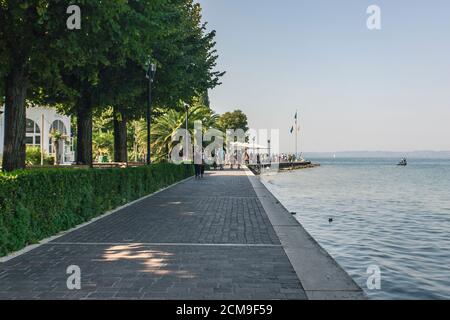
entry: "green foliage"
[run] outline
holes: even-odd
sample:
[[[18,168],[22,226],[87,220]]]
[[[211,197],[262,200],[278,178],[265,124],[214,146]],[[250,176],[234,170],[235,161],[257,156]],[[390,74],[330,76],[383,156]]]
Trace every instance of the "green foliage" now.
[[[157,66],[156,78],[152,89],[153,105],[160,109],[176,108],[180,100],[192,103],[196,96],[206,94],[207,90],[220,84],[218,79],[225,73],[215,71],[217,55],[214,49],[215,44],[214,40],[215,32],[206,32],[206,25],[201,22],[201,7],[192,0],[147,0],[140,2],[135,1],[129,3],[130,8],[129,17],[125,18],[128,34],[125,38],[126,42],[121,46],[127,48],[129,53],[125,63],[118,64],[113,57],[108,57],[111,62],[101,73],[98,91],[100,95],[100,100],[114,106],[130,120],[138,120],[146,114],[148,80],[144,76],[148,67],[149,57]]]
[[[108,108],[101,112],[100,112],[93,117],[93,150],[95,158],[100,162],[101,157],[105,156],[109,159],[113,159],[114,146],[113,123],[113,112],[112,108]]]
[[[158,164],[144,167],[121,169],[38,169],[14,172],[9,174],[0,174],[0,256],[19,249],[87,221],[108,211],[168,186],[176,182],[193,175],[193,166],[178,166],[171,164]]]
[[[103,156],[105,156],[109,159],[112,159],[113,155],[114,147],[114,140],[113,133],[109,131],[105,132],[100,131],[100,132],[95,131],[93,134],[93,147],[94,155],[97,159],[98,163]]]
[[[236,110],[232,112],[228,112],[220,116],[217,122],[218,128],[219,129],[223,132],[225,132],[229,129],[235,130],[240,129],[244,130],[245,133],[249,130],[248,125],[248,120],[246,114],[245,114],[240,110]]]
[[[152,141],[152,149],[154,154],[156,155],[155,160],[160,161],[167,159],[173,147],[176,142],[172,142],[172,136],[177,130],[185,127],[186,112],[184,111],[169,110],[169,111],[163,114],[156,119],[151,131]],[[196,99],[189,110],[188,125],[188,129],[192,137],[193,135],[194,121],[201,121],[205,131],[210,128],[214,128],[218,117],[210,108],[204,105],[197,99]]]
[[[26,151],[26,164],[29,165],[40,165],[41,163],[41,151],[39,147],[31,146],[27,146]],[[54,157],[44,153],[44,165],[53,165],[54,163]]]
[[[193,0],[172,0],[167,2],[160,14],[161,19],[160,26],[163,31],[156,40],[153,47],[153,56],[159,64],[155,85],[155,100],[158,106],[175,106],[181,100],[191,103],[193,98],[205,93],[209,89],[220,85],[219,79],[223,76],[224,72],[215,71],[216,63],[218,56],[215,48],[215,31],[207,32],[206,23],[202,23],[201,6]]]
[[[85,118],[83,130],[89,130],[90,113],[113,106],[130,120],[141,119],[144,115],[147,102],[147,82],[145,74],[149,57],[159,67],[153,88],[154,106],[165,110],[175,107],[180,100],[192,103],[193,98],[220,84],[219,79],[225,73],[216,71],[215,31],[209,32],[201,19],[201,7],[193,0],[126,0],[117,1],[80,0],[75,3],[81,7],[81,30],[67,31],[65,10],[71,1],[28,0],[24,1],[2,0],[0,4],[0,103],[3,96],[5,80],[19,74],[24,80],[12,84],[8,101],[22,101],[11,92],[22,92],[14,87],[23,87],[28,94],[25,98],[35,104],[56,106],[60,112]],[[77,148],[80,154],[90,155],[90,136],[80,135],[77,139]],[[10,148],[16,156],[24,151]],[[23,119],[17,118],[12,121],[20,125]],[[16,131],[22,131],[24,126],[18,125]],[[15,141],[5,141],[5,146]],[[16,169],[23,164],[16,164]],[[82,161],[89,162],[89,158]]]
[[[139,120],[135,120],[131,122],[127,129],[128,150],[129,160],[135,162],[144,162],[146,154],[146,143],[147,135],[146,122],[143,118]]]
[[[29,146],[27,146],[26,149],[26,161],[27,165],[36,165],[40,164],[41,158],[41,152],[39,147]]]

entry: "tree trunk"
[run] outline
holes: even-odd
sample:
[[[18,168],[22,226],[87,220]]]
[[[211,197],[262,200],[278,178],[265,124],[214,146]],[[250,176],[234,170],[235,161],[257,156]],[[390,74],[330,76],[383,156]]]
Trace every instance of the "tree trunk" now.
[[[77,164],[83,165],[87,165],[92,166],[92,108],[90,98],[85,96],[82,100],[81,104],[77,107]]]
[[[6,86],[5,115],[4,143],[3,160],[3,170],[9,172],[17,169],[21,169],[25,168],[26,154],[26,145],[25,141],[26,133],[25,129],[26,123],[26,108],[25,103],[29,82],[24,70],[22,67],[15,67],[6,78]]]
[[[127,137],[127,120],[125,116],[118,109],[114,108],[114,162],[128,162]]]

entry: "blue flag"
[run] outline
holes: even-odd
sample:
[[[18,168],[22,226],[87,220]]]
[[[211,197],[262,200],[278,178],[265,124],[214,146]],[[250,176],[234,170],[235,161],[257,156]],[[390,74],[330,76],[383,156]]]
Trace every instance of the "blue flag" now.
[[[292,134],[294,130],[294,129],[293,125],[290,130],[291,135]]]

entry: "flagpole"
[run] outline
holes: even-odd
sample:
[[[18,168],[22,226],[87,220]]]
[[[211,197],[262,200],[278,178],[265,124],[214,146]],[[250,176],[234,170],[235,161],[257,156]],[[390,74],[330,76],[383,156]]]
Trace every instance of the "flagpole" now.
[[[303,155],[302,154],[302,148],[301,137],[299,133],[300,133],[300,126],[298,123],[297,127],[297,131],[299,135],[298,140],[298,148],[299,156]]]
[[[296,110],[295,128],[295,159],[297,158],[298,148],[298,110]]]

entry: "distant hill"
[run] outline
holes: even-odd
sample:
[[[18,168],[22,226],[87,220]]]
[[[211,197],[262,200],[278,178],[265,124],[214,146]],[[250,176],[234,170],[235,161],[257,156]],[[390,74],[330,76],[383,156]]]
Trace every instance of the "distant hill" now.
[[[332,158],[335,154],[337,158],[401,158],[405,157],[407,158],[440,159],[450,159],[450,151],[420,151],[400,152],[378,151],[345,151],[341,152],[305,152],[304,155],[305,158]]]

